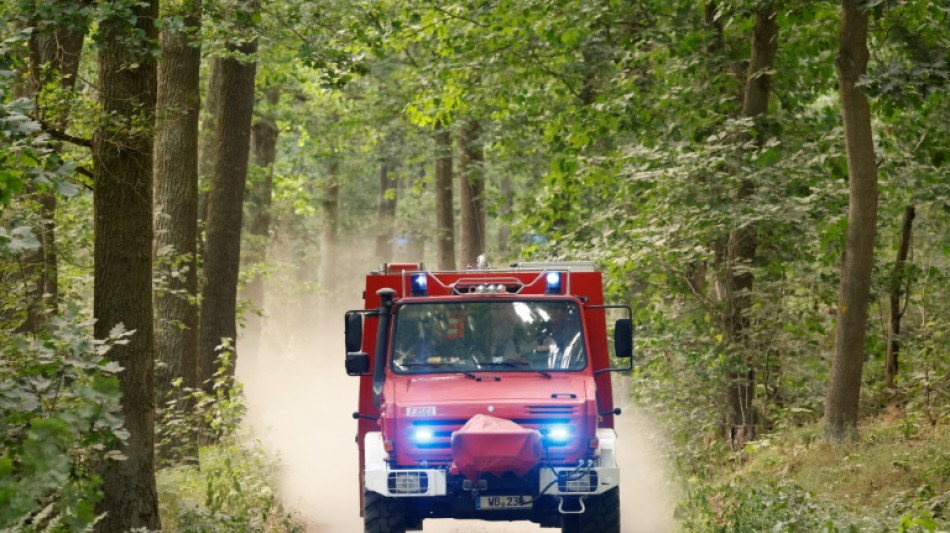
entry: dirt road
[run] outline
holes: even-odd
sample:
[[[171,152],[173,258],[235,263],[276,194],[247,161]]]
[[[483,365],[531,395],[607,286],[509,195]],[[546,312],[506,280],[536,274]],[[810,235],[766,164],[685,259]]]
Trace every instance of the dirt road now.
[[[351,416],[357,397],[357,379],[346,376],[343,365],[341,318],[332,331],[292,338],[266,339],[261,342],[263,356],[254,359],[245,352],[243,360],[239,343],[238,377],[245,383],[249,406],[248,423],[254,434],[266,447],[279,455],[282,463],[282,492],[285,503],[296,510],[312,533],[353,533],[363,530],[358,511],[357,449],[354,441],[356,425]],[[624,533],[660,533],[671,530],[673,498],[670,494],[668,474],[659,451],[662,439],[643,415],[628,407],[618,419],[618,431],[620,444],[622,519]],[[528,523],[494,523],[479,521],[429,520],[424,523],[425,532],[444,533],[472,533],[554,531]],[[624,400],[616,398],[617,405],[624,405]]]

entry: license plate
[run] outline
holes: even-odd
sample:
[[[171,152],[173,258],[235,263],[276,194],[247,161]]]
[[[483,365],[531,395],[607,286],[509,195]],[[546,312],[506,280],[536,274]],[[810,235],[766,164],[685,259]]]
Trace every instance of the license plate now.
[[[516,496],[480,496],[477,501],[477,508],[482,510],[493,509],[530,509],[532,506],[532,496],[514,495]]]

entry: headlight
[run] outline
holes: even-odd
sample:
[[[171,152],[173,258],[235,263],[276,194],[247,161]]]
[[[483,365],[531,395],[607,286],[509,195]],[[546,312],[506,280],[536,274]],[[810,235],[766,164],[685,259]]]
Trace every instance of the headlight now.
[[[434,433],[431,429],[423,428],[413,430],[411,435],[411,439],[417,444],[428,444],[432,442],[434,437]]]
[[[555,425],[546,428],[546,430],[541,432],[550,443],[561,444],[568,442],[571,436],[571,428],[567,425]]]

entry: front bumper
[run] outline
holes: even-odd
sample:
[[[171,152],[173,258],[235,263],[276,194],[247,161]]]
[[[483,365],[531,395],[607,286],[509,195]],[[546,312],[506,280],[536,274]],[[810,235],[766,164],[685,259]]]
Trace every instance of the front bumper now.
[[[412,498],[450,496],[464,486],[445,468],[390,468],[380,432],[369,432],[365,440],[365,462],[364,481],[366,489],[387,497]],[[558,497],[599,495],[619,485],[620,472],[615,453],[616,433],[611,429],[598,429],[597,434],[600,445],[595,453],[596,459],[581,466],[568,466],[542,467],[537,474],[537,486],[529,487],[534,494]]]

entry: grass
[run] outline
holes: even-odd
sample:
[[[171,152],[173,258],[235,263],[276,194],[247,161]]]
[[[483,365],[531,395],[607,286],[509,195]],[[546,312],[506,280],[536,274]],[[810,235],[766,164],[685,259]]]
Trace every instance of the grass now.
[[[831,502],[854,514],[887,518],[899,517],[916,503],[933,503],[934,511],[946,521],[949,510],[940,505],[940,495],[946,499],[950,487],[950,429],[946,426],[915,426],[901,420],[893,421],[877,420],[862,428],[860,441],[854,445],[838,447],[823,443],[818,426],[811,426],[780,435],[765,438],[749,445],[745,451],[745,463],[737,474],[742,477],[762,479],[795,484],[822,501]]]
[[[688,531],[755,532],[760,531],[814,531],[925,532],[950,531],[950,426],[934,426],[898,417],[884,417],[862,423],[859,442],[848,446],[832,446],[823,441],[819,423],[763,436],[738,453],[730,452],[725,455],[731,460],[717,467],[708,479],[691,478],[678,508],[681,530]]]
[[[199,465],[183,465],[161,469],[156,473],[163,530],[185,532],[277,532],[294,533],[304,530],[294,516],[283,509],[274,488],[276,461],[265,453],[258,443],[231,439],[199,450]]]

